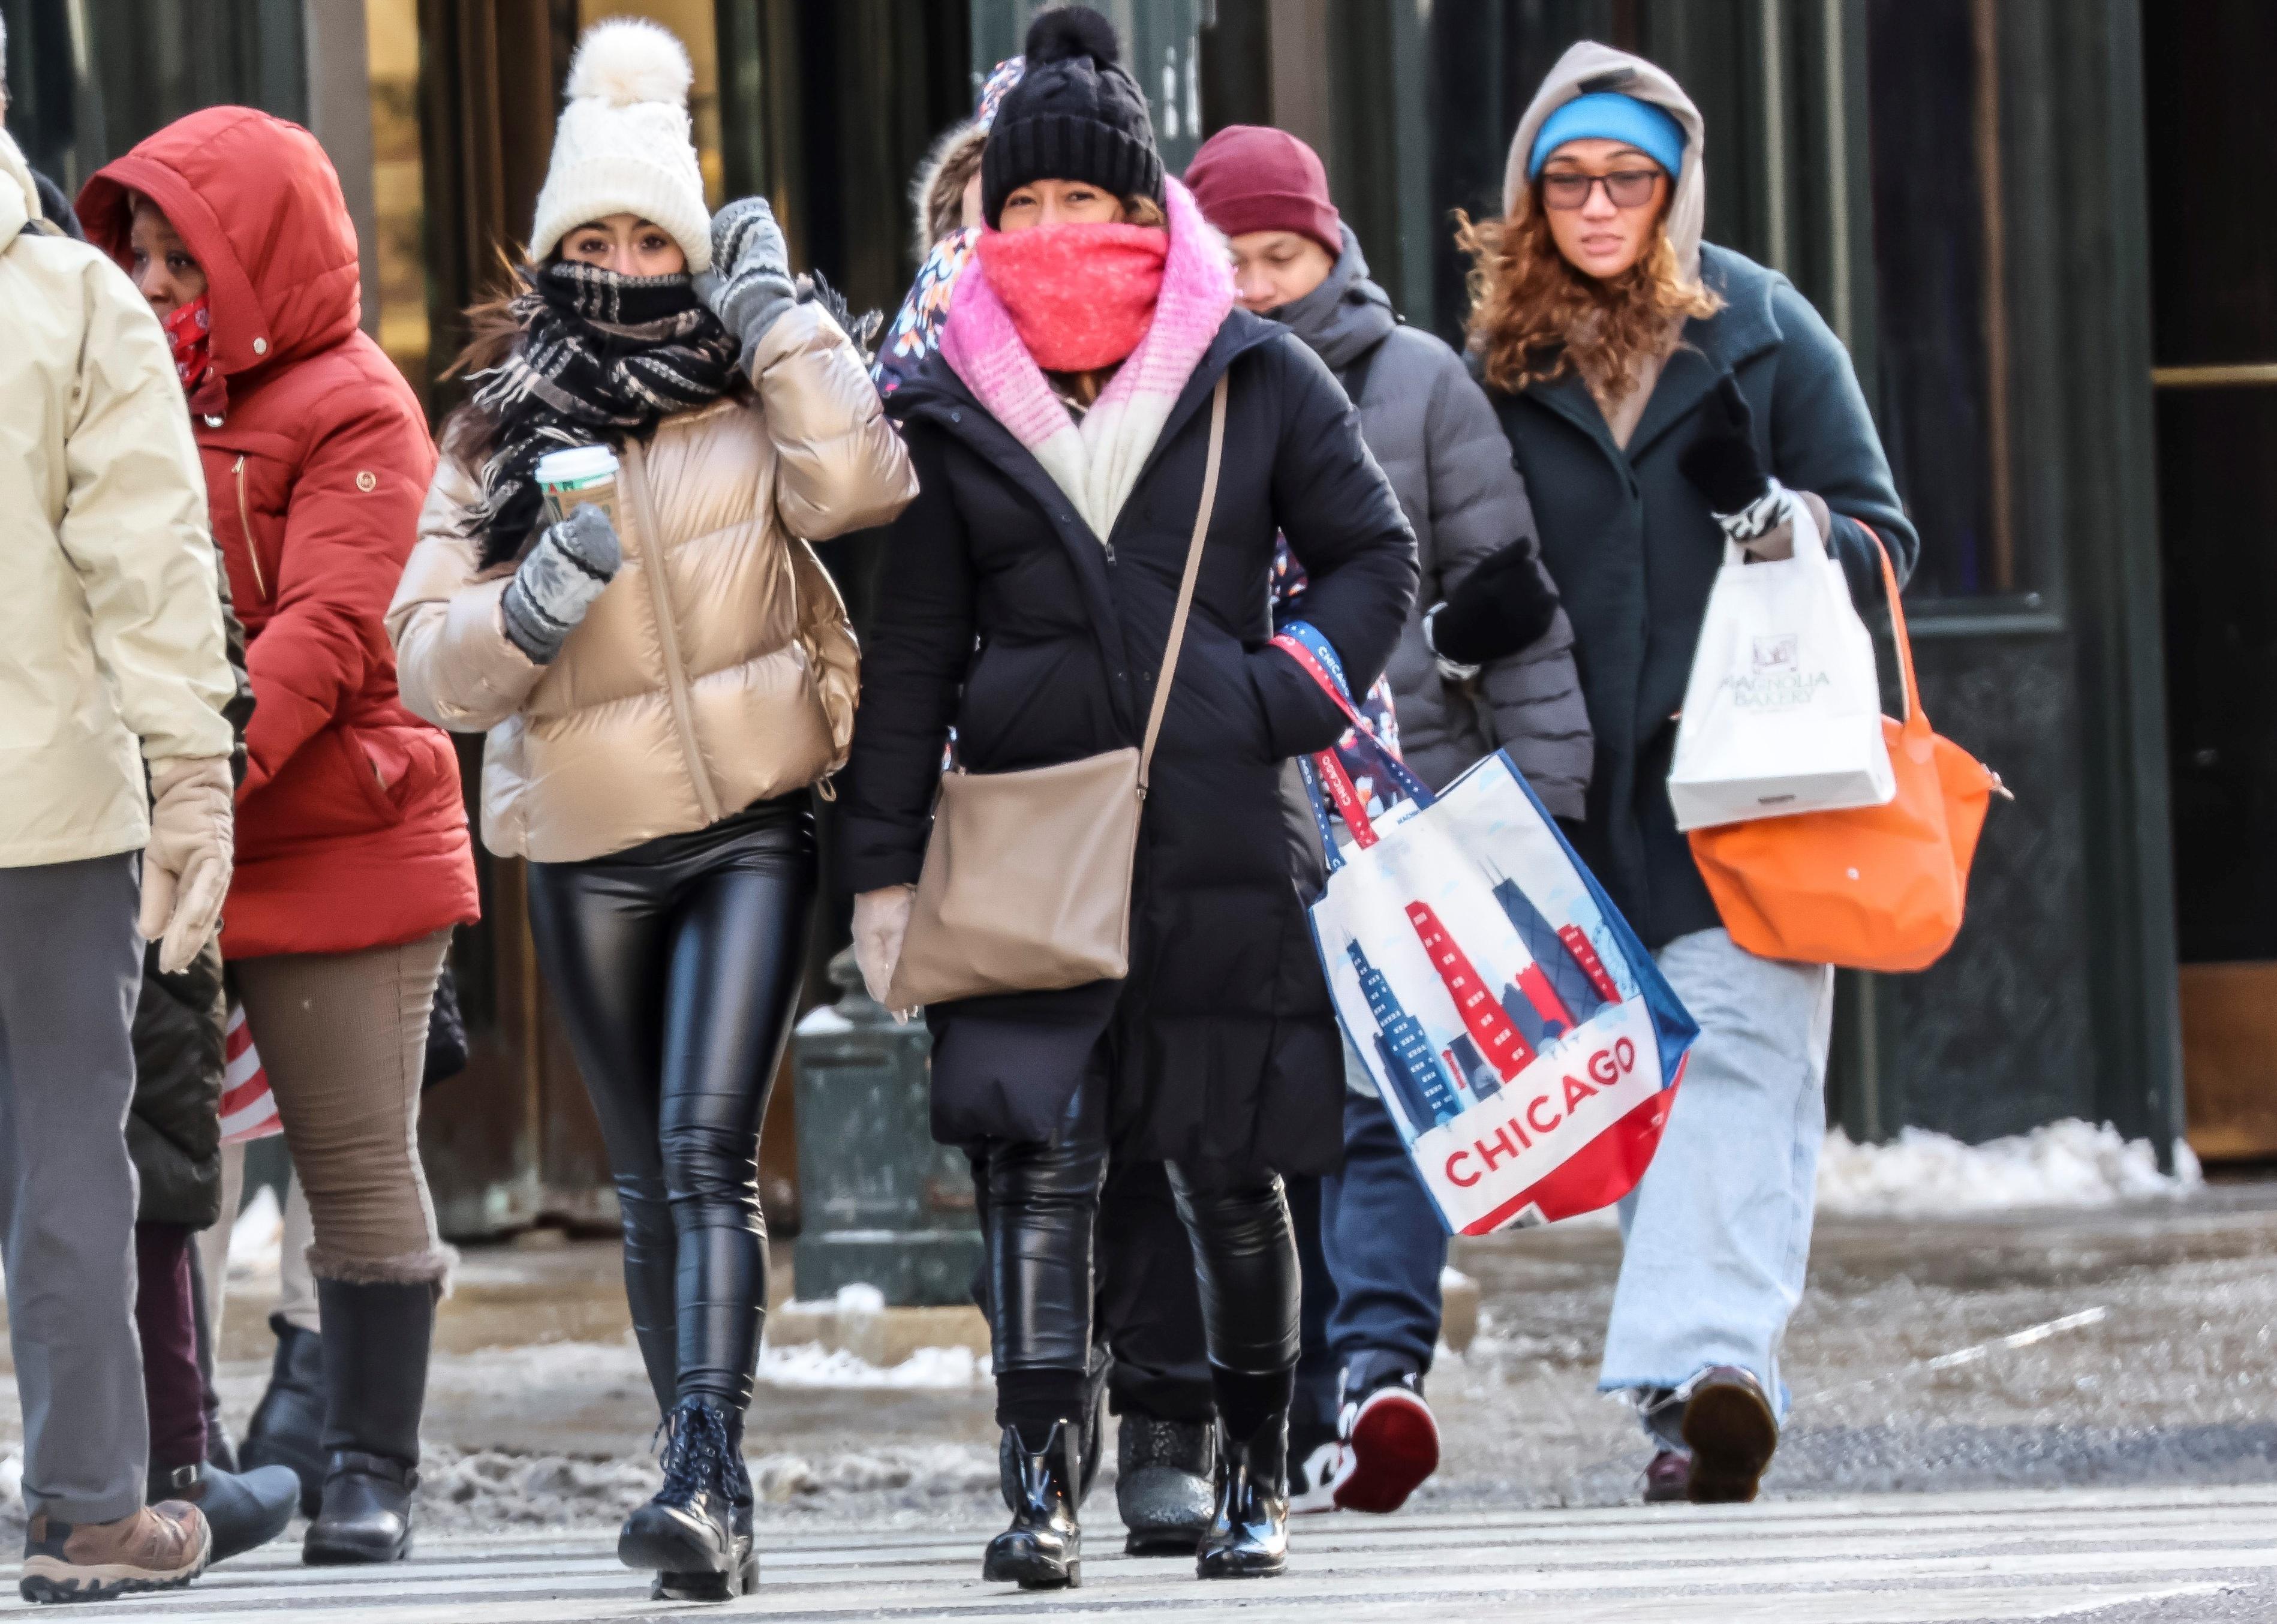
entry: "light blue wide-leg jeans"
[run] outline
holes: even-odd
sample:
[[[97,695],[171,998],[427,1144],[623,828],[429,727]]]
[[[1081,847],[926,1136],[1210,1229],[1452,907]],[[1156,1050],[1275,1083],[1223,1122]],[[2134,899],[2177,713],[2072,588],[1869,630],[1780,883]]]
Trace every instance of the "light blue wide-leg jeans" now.
[[[1618,1207],[1626,1248],[1608,1327],[1600,1391],[1681,1390],[1711,1367],[1739,1366],[1757,1376],[1784,1417],[1789,1397],[1778,1372],[1778,1346],[1804,1285],[1812,1226],[1816,1170],[1825,1126],[1824,1090],[1832,1014],[1832,968],[1766,960],[1740,949],[1720,927],[1677,937],[1655,957],[1701,1028],[1659,1148],[1642,1181]]]

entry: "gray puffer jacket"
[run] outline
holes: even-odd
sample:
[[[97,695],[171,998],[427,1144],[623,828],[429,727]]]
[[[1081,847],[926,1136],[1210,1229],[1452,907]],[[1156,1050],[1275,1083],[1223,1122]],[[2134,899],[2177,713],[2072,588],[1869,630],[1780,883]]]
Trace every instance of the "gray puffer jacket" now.
[[[1494,748],[1505,748],[1553,816],[1580,819],[1594,757],[1592,733],[1574,662],[1573,630],[1561,606],[1549,631],[1531,646],[1460,685],[1446,681],[1423,634],[1421,614],[1449,596],[1481,561],[1514,542],[1523,542],[1539,564],[1539,538],[1526,490],[1490,406],[1457,354],[1435,336],[1398,324],[1387,294],[1371,279],[1357,239],[1345,226],[1343,254],[1326,281],[1306,296],[1270,314],[1304,339],[1351,388],[1362,357],[1368,357],[1358,401],[1365,441],[1389,477],[1416,536],[1421,575],[1420,591],[1388,667],[1405,760],[1432,787],[1443,786]]]

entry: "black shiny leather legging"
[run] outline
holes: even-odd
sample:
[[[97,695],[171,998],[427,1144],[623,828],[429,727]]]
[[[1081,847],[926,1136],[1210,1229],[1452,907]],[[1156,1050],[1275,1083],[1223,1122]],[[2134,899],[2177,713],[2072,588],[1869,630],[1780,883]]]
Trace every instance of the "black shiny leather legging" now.
[[[539,964],[553,993],[602,1128],[621,1208],[626,1284],[636,1338],[661,1411],[689,1396],[717,1398],[740,1417],[751,1395],[766,1293],[766,1243],[756,1178],[759,1125],[796,1010],[816,882],[815,837],[808,797],[803,794],[755,805],[696,833],[667,836],[590,862],[529,865],[529,906]]]
[[[994,1366],[999,1372],[1085,1370],[1093,1335],[1094,1234],[1109,1154],[1103,1132],[1077,1128],[1058,1146],[995,1141],[986,1147],[985,1208]],[[1192,1247],[1210,1361],[1232,1373],[1265,1376],[1294,1368],[1299,1351],[1298,1258],[1285,1193],[1278,1176],[1231,1187],[1199,1184],[1174,1166],[1169,1170],[1178,1213]]]

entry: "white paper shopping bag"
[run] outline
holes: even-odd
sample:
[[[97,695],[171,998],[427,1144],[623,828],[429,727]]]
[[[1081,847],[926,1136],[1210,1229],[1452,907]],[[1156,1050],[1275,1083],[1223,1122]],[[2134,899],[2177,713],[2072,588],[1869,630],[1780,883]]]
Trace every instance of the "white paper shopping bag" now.
[[[1711,590],[1686,692],[1668,789],[1679,827],[1686,830],[1756,819],[1887,804],[1897,792],[1885,738],[1872,637],[1852,602],[1841,566],[1832,558],[1810,514],[1799,500],[1793,506],[1793,557],[1748,564],[1739,546],[1726,542],[1725,560]]]

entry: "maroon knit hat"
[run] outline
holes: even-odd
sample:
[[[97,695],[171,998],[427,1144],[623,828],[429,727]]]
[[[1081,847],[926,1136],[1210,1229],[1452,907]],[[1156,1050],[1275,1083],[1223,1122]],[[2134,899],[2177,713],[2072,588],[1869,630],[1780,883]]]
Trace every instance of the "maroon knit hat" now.
[[[1206,141],[1192,158],[1184,178],[1207,222],[1230,238],[1263,231],[1289,231],[1321,242],[1332,256],[1342,254],[1340,214],[1330,200],[1323,164],[1313,148],[1293,135],[1276,128],[1238,125],[1223,128]]]

